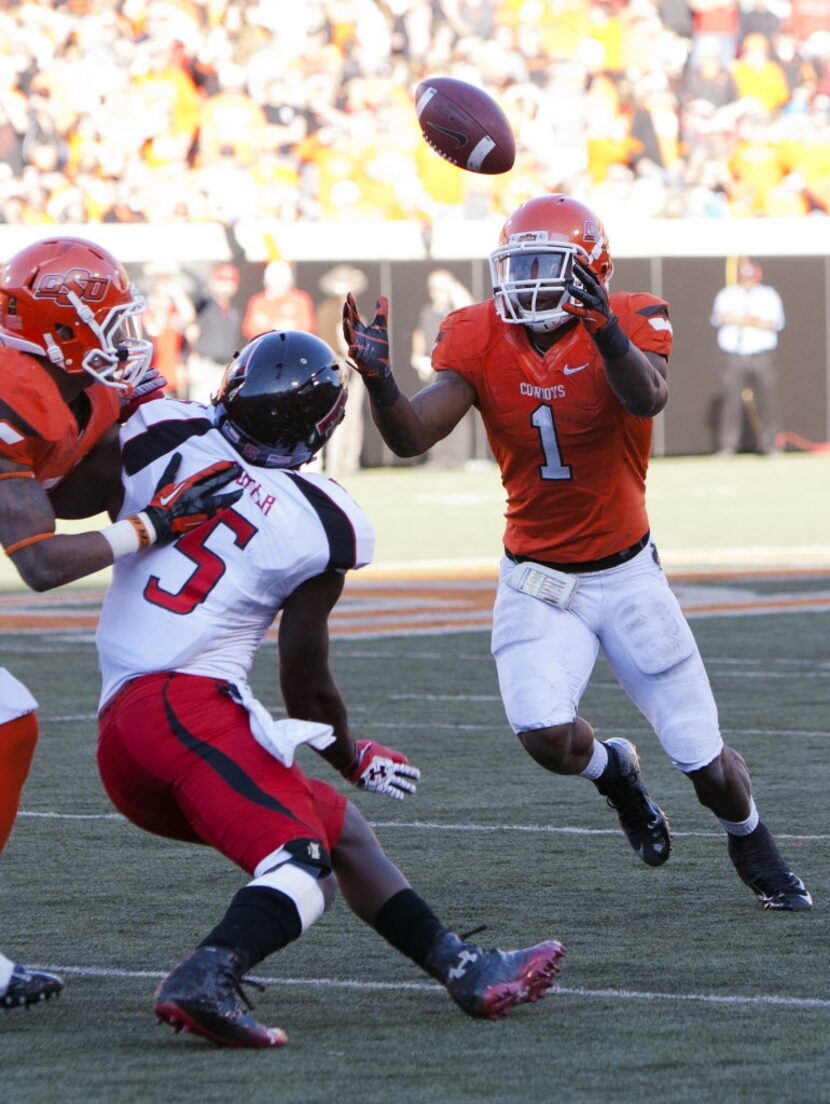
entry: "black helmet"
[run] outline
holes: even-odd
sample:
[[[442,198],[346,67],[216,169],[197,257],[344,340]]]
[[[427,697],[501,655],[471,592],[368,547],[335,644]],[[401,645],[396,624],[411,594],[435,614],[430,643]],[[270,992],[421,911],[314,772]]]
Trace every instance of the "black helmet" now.
[[[329,438],[345,413],[346,389],[334,352],[324,341],[309,333],[298,331],[273,331],[259,335],[250,341],[227,367],[220,389],[213,401],[219,413],[217,427],[244,459],[255,465],[280,468],[296,468],[310,460]]]

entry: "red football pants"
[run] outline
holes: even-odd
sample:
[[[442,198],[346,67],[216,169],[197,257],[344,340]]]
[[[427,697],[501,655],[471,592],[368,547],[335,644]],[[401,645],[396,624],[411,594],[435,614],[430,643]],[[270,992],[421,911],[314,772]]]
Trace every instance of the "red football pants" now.
[[[127,685],[108,705],[99,718],[98,762],[102,781],[115,807],[138,826],[157,835],[210,845],[250,873],[267,856],[295,838],[316,840],[329,854],[340,836],[347,800],[329,785],[307,777],[296,765],[288,769],[257,744],[250,730],[248,712],[223,692],[224,680],[168,672],[140,677]]]
[[[28,775],[38,735],[38,723],[36,714],[32,712],[0,725],[0,852],[1,854],[10,834],[18,811],[22,788]]]

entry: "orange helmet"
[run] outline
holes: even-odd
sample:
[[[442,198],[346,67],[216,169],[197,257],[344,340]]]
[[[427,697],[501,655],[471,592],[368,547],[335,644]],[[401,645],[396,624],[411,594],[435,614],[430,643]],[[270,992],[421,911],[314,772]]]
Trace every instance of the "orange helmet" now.
[[[599,218],[586,206],[562,194],[550,194],[525,202],[506,220],[499,239],[499,247],[490,255],[490,270],[497,310],[503,321],[512,324],[522,324],[538,332],[550,332],[572,318],[561,306],[570,299],[564,285],[572,278],[575,259],[590,269],[606,287],[613,270],[606,232]]]
[[[0,344],[45,358],[69,373],[87,372],[103,384],[128,391],[141,379],[151,363],[152,343],[142,338],[138,318],[145,305],[122,265],[106,250],[87,240],[69,237],[56,237],[36,242],[15,254],[0,269]]]

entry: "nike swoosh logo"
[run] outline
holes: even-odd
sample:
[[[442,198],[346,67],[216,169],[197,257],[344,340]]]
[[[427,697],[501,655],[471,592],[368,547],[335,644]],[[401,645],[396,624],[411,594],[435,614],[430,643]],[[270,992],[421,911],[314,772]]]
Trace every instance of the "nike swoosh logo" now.
[[[167,495],[160,495],[159,500],[160,505],[165,506],[175,497],[179,490],[178,485],[174,490]]]
[[[430,122],[430,126],[435,130],[455,140],[458,149],[464,148],[468,141],[467,136],[462,132],[458,132],[438,125]]]
[[[583,364],[575,367],[564,367],[563,371],[565,375],[570,375],[578,373],[590,365],[590,361]]]

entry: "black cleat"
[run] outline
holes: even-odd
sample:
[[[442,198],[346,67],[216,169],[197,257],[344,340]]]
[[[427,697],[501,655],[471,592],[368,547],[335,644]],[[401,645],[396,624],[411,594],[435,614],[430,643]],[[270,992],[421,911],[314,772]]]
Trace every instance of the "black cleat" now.
[[[243,956],[230,948],[204,945],[176,966],[162,982],[155,994],[154,1010],[160,1023],[169,1023],[177,1033],[183,1029],[193,1032],[221,1046],[259,1048],[283,1046],[287,1041],[287,1035],[280,1028],[264,1026],[249,1013],[253,1008],[241,988],[245,964]]]
[[[52,996],[56,996],[62,991],[64,984],[61,978],[49,973],[35,970],[15,963],[5,991],[0,998],[0,1007],[7,1009],[18,1007],[27,1007],[40,1002],[49,1000]]]
[[[609,753],[609,763],[602,775],[595,783],[600,793],[606,797],[608,805],[617,811],[621,826],[633,849],[646,864],[653,867],[660,866],[668,860],[671,848],[671,835],[669,823],[664,813],[650,797],[642,778],[636,747],[627,739],[613,738],[603,742]]]
[[[779,851],[771,834],[763,823],[759,822],[755,830],[747,836],[727,835],[728,854],[740,878],[755,894],[763,908],[771,910],[802,911],[812,909],[812,898],[801,879],[787,866]]]
[[[484,949],[472,943],[462,941],[455,933],[445,932],[435,941],[424,968],[442,983],[456,1004],[469,1016],[493,1020],[504,1017],[517,1005],[538,1001],[553,986],[560,969],[560,961],[566,951],[557,941],[548,941],[527,949],[508,952]]]

